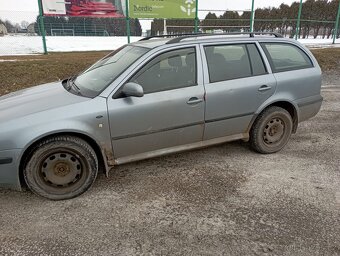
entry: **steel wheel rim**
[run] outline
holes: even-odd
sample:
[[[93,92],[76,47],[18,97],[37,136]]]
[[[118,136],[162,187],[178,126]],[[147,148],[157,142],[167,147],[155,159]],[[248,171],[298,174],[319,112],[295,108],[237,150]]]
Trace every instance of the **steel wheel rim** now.
[[[263,138],[264,142],[268,145],[272,145],[275,144],[280,143],[285,133],[285,125],[284,121],[280,118],[277,117],[273,118],[266,124],[266,125],[263,132]]]
[[[70,150],[64,149],[66,150],[58,150],[50,152],[45,155],[40,162],[38,177],[38,182],[43,189],[57,194],[61,194],[78,189],[82,184],[84,180],[86,169],[86,164],[85,160],[76,153]]]

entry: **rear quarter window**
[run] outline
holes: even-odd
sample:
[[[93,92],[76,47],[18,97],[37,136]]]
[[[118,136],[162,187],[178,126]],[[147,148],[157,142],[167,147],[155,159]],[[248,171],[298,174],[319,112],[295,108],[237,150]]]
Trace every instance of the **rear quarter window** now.
[[[285,43],[261,43],[262,48],[263,48],[270,63],[272,68],[273,72],[281,72],[309,68],[313,67],[313,63],[307,54],[298,47],[294,45]]]

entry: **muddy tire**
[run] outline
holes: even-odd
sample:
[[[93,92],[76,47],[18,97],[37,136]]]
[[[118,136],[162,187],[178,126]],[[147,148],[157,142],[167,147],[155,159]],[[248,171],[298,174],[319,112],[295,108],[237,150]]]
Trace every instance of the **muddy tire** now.
[[[274,106],[264,110],[256,119],[250,132],[250,145],[252,149],[260,153],[267,154],[274,153],[280,151],[288,142],[292,132],[293,124],[292,118],[289,112],[284,109],[279,107]]]
[[[24,178],[29,189],[37,195],[53,200],[62,200],[74,198],[80,195],[89,189],[95,180],[98,172],[98,160],[95,152],[87,142],[79,138],[70,136],[57,136],[42,141],[33,149],[27,162],[24,169]]]

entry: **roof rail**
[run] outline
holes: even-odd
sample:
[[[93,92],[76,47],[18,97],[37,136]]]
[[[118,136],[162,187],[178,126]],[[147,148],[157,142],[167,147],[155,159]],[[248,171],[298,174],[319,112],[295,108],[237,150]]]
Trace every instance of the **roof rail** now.
[[[174,37],[191,36],[204,35],[207,33],[187,33],[183,34],[173,34],[157,35],[151,36],[140,39],[139,41],[144,41],[149,40],[155,38],[169,38]]]
[[[228,33],[212,34],[211,33],[199,34],[191,34],[174,38],[168,41],[166,44],[180,43],[183,39],[185,39],[193,37],[196,37],[203,36],[201,37],[217,36],[239,35],[249,35],[250,38],[252,38],[256,35],[272,35],[276,37],[277,38],[281,38],[283,37],[281,34],[273,32],[232,32]]]
[[[253,37],[256,35],[272,35],[276,37],[276,38],[280,38],[284,37],[280,34],[275,32],[232,32],[228,33],[220,33],[216,34],[208,33],[200,33],[180,34],[173,34],[159,35],[146,37],[138,41],[144,41],[149,40],[153,38],[171,38],[173,37],[174,38],[170,40],[165,44],[170,44],[177,43],[181,42],[184,39],[195,37],[223,36],[232,35],[249,35],[249,37]]]

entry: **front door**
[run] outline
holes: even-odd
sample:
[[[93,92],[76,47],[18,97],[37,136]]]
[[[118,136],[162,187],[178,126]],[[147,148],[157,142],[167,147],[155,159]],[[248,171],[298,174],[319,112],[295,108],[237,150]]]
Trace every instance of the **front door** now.
[[[126,97],[123,95],[108,98],[108,108],[112,141],[115,158],[120,162],[127,162],[127,160],[119,160],[127,157],[144,158],[155,155],[155,153],[174,147],[201,141],[203,136],[204,124],[204,91],[203,80],[201,76],[201,64],[198,60],[196,47],[193,46],[180,49],[163,52],[151,58],[149,62],[138,70],[128,81],[140,84],[144,90],[144,97]]]

